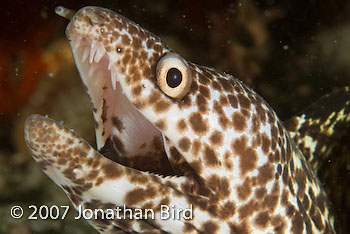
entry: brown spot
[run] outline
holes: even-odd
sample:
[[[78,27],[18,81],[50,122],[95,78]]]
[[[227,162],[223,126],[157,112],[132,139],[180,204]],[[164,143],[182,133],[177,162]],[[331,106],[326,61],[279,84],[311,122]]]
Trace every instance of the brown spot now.
[[[256,106],[256,110],[259,117],[259,118],[264,125],[266,122],[266,112],[263,108],[263,107],[259,105],[260,106]]]
[[[160,119],[156,121],[155,124],[156,127],[161,130],[166,130],[166,125],[167,127],[166,122],[164,119]]]
[[[227,126],[229,123],[230,122],[225,113],[222,107],[219,102],[215,100],[214,103],[214,112],[218,114],[219,116],[219,122],[221,127],[223,128],[227,128]]]
[[[135,96],[140,96],[142,89],[143,89],[141,85],[137,85],[137,86],[132,88],[132,95]]]
[[[246,234],[251,233],[247,230],[249,230],[245,221],[242,222],[241,220],[238,225],[238,223],[229,223],[230,230],[230,234]]]
[[[137,188],[130,191],[126,194],[124,202],[125,201],[126,206],[131,206],[136,205],[140,203],[148,200],[151,198],[152,198],[157,195],[157,192],[155,188],[151,187],[147,187],[146,189],[141,188]]]
[[[297,131],[297,128],[299,124],[298,125],[298,121],[296,117],[293,117],[293,118],[286,121],[284,123],[285,128],[289,131],[293,132]]]
[[[184,151],[184,152],[188,152],[189,148],[190,150],[191,143],[190,139],[187,137],[182,137],[179,141],[179,145],[180,149]]]
[[[237,96],[232,95],[228,95],[228,98],[231,105],[231,107],[236,108],[234,109],[238,108],[238,101],[236,97]]]
[[[122,62],[124,65],[125,67],[127,65],[131,58],[131,57],[130,53],[126,53],[125,51],[123,58],[122,57]]]
[[[291,229],[294,234],[297,234],[302,233],[304,228],[303,223],[303,219],[300,213],[299,212],[295,212],[295,214],[292,220],[292,225]]]
[[[251,102],[248,98],[248,97],[240,93],[237,97],[238,97],[238,101],[241,107],[243,108],[250,109],[251,103]]]
[[[241,206],[238,210],[239,214],[239,218],[242,219],[247,218],[245,217],[251,216],[254,212],[255,211],[259,208],[258,207],[257,203],[253,200],[251,200],[251,201]]]
[[[208,221],[202,225],[202,229],[201,232],[205,233],[209,233],[213,234],[217,233],[218,229],[218,224],[217,224],[212,221]]]
[[[288,184],[289,178],[288,170],[288,166],[284,166],[283,169],[282,177],[283,181],[284,184]]]
[[[262,136],[262,150],[266,155],[269,151],[269,150],[271,142],[269,138],[266,134],[267,133],[263,133]]]
[[[274,162],[280,162],[280,154],[278,150],[276,150],[274,154]],[[281,172],[279,172],[279,175],[281,175]],[[279,165],[281,168],[280,164]]]
[[[252,147],[257,148],[261,145],[261,135],[260,133],[256,133],[254,139],[253,137]]]
[[[219,101],[222,106],[227,106],[229,103],[228,99],[225,95],[221,94],[220,97]]]
[[[218,214],[220,217],[220,219],[227,220],[225,219],[230,219],[230,217],[231,217],[235,214],[235,210],[236,208],[234,203],[230,201],[227,201],[226,203],[221,206],[219,211]]]
[[[247,177],[242,185],[237,186],[237,194],[240,200],[241,199],[243,201],[247,200],[247,199],[250,195],[252,193],[251,182]]]
[[[148,182],[149,178],[146,177],[142,174],[136,171],[126,171],[130,173],[127,174],[129,182],[131,183],[144,185],[145,184]]]
[[[159,92],[152,92],[149,97],[148,99],[148,103],[150,104],[154,104],[155,103],[159,100],[160,100],[160,96]]]
[[[115,126],[118,130],[120,132],[122,132],[125,128],[123,125],[123,123],[118,117],[114,116],[113,118],[112,116],[112,120],[113,126]]]
[[[192,167],[194,171],[198,173],[196,174],[201,174],[203,168],[202,167],[202,163],[198,160],[192,162],[190,163],[191,169]]]
[[[323,222],[322,217],[319,211],[316,211],[314,215],[311,216],[311,218],[313,222],[320,231],[324,231],[323,230],[325,227]]]
[[[151,49],[153,46],[155,42],[156,41],[152,38],[148,38],[146,42],[146,45],[148,49]]]
[[[201,144],[200,140],[196,139],[193,141],[192,148],[192,152],[194,156],[198,156],[199,153],[201,149],[202,144]]]
[[[154,107],[154,109],[157,113],[161,113],[167,111],[170,107],[170,103],[167,101],[163,100],[159,100],[153,107]]]
[[[205,99],[203,95],[199,94],[200,95],[197,95],[196,99],[196,103],[198,108],[201,113],[206,113],[208,110],[208,103],[207,99]]]
[[[214,130],[214,134],[213,132],[209,139],[211,143],[215,146],[220,145],[223,143],[223,134],[220,132],[216,130],[215,132]]]
[[[267,191],[265,187],[263,185],[261,188],[260,186],[257,190],[256,188],[255,195],[256,193],[256,198],[261,199],[267,194]]]
[[[246,109],[241,109],[241,112],[243,115],[244,116],[247,118],[250,118],[250,112]]]
[[[271,218],[271,223],[273,227],[274,225],[274,230],[276,234],[280,234],[285,233],[286,225],[285,221],[282,219],[281,215],[276,215]]]
[[[246,128],[246,120],[244,116],[239,112],[235,112],[232,116],[232,121],[233,127],[234,127],[236,131],[241,132]]]
[[[198,93],[196,92],[200,89],[199,88],[198,82],[194,81],[192,81],[190,89],[190,93]]]
[[[178,121],[177,124],[177,129],[181,132],[185,131],[186,129],[187,131],[187,125],[185,119],[182,119]]]
[[[206,75],[205,77],[202,73],[197,73],[198,75],[198,80],[201,84],[208,85],[210,82],[209,77],[208,79]]]
[[[67,160],[63,158],[58,158],[57,163],[57,164],[61,165],[65,165],[67,162]]]
[[[225,169],[232,170],[233,166],[232,159],[232,153],[230,151],[226,151],[224,157],[224,166],[227,168]]]
[[[140,59],[144,61],[147,60],[148,56],[147,52],[143,50],[140,52]]]
[[[284,207],[285,206],[288,205],[289,197],[289,191],[286,189],[284,189],[282,194],[281,203]]]
[[[305,193],[304,195],[303,200],[302,202],[305,209],[306,210],[308,210],[310,207],[310,202],[308,197]]]
[[[142,70],[142,73],[143,77],[149,78],[151,75],[151,71],[149,67],[148,66],[144,66]]]
[[[138,37],[134,37],[132,43],[132,45],[131,45],[133,49],[138,50],[140,49],[142,45],[141,41]]]
[[[220,177],[216,175],[211,175],[213,176],[209,177],[207,181],[209,187],[210,186],[216,192],[220,199],[224,199],[228,197],[229,196],[231,192],[229,180],[225,177]]]
[[[76,180],[76,175],[73,171],[72,169],[68,168],[63,171],[63,175],[67,178],[71,180]]]
[[[231,83],[227,80],[223,78],[219,78],[218,81],[221,85],[225,91],[229,92],[233,91],[233,87]]]
[[[158,53],[159,52],[162,50],[162,46],[158,44],[154,44],[153,47],[154,51]]]
[[[205,146],[204,157],[205,161],[207,166],[211,167],[215,167],[219,165],[219,162],[215,153],[212,148],[207,145]]]
[[[263,201],[263,206],[268,208],[269,212],[273,213],[277,206],[279,199],[279,195],[270,194],[266,196],[265,197]]]
[[[123,170],[121,169],[119,164],[111,163],[107,163],[103,165],[102,166],[101,168],[106,178],[110,179],[114,179],[118,178],[123,174]]]
[[[139,30],[137,27],[131,24],[127,24],[128,28],[127,26],[127,32],[128,30],[129,34],[132,34],[130,35],[135,34],[132,36],[136,37],[134,35],[138,34]]]
[[[204,120],[202,116],[198,113],[192,113],[189,118],[189,121],[192,128],[195,133],[201,135],[205,134],[208,130],[208,125],[207,120]]]
[[[250,171],[255,168],[257,160],[257,155],[256,151],[252,148],[251,147],[247,147],[247,139],[246,137],[242,137],[237,139],[233,142],[232,146],[234,153],[238,155],[240,158],[240,168],[242,175],[244,175],[249,171]]]
[[[213,88],[218,91],[221,91],[222,89],[222,88],[221,84],[214,80],[213,79],[212,84]]]
[[[187,108],[192,106],[192,100],[189,95],[187,95],[180,100],[175,103],[180,107],[178,108],[182,109]]]
[[[269,112],[267,113],[268,117],[268,120],[271,125],[273,125],[275,121],[275,116],[274,118],[273,112]]]
[[[295,178],[298,185],[298,189],[297,194],[299,198],[302,198],[305,192],[306,188],[306,178],[305,174],[302,169],[297,169],[295,173]]]
[[[209,99],[211,95],[210,94],[210,90],[205,86],[201,85],[199,89],[200,92],[204,97]]]
[[[265,211],[258,213],[255,219],[255,224],[260,227],[263,228],[265,228],[267,225],[269,221],[269,214]]]
[[[261,185],[266,184],[274,178],[274,167],[270,164],[266,163],[268,164],[266,164],[258,168],[259,173],[257,177],[258,179],[258,183]]]
[[[128,73],[128,77],[127,75],[126,81],[129,85],[131,83],[133,84],[137,83],[141,78],[141,76],[140,76],[138,67],[134,65],[130,65],[129,68]],[[137,55],[133,54],[133,57],[137,57]]]
[[[278,140],[277,139],[277,133],[278,131],[276,126],[274,125],[272,125],[271,128],[271,133],[272,139]]]

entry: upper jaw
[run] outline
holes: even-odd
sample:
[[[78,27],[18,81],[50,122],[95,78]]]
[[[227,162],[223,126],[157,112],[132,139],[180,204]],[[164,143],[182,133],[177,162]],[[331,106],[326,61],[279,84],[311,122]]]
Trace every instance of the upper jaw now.
[[[93,104],[96,131],[97,149],[108,153],[114,161],[123,162],[128,166],[144,171],[149,171],[164,175],[176,175],[164,148],[168,145],[163,139],[165,134],[155,126],[155,116],[150,112],[145,113],[138,105],[132,95],[133,84],[127,83],[133,79],[130,71],[137,70],[144,85],[145,92],[141,91],[143,96],[147,94],[147,90],[157,89],[156,84],[151,81],[155,76],[155,67],[161,56],[170,51],[167,47],[163,45],[158,37],[138,27],[132,22],[122,16],[110,11],[100,10],[100,8],[88,7],[78,11],[69,24],[66,30],[78,70]],[[143,43],[138,45],[142,47],[134,46],[142,39]],[[122,157],[113,157],[113,155],[122,155]],[[138,99],[144,101],[144,98]]]
[[[126,47],[121,47],[121,51],[109,49],[115,47],[121,40],[115,32],[112,43],[105,39],[102,34],[110,35],[112,33],[107,31],[105,27],[97,25],[96,20],[92,23],[86,20],[87,15],[92,15],[96,13],[95,8],[86,8],[79,11],[73,18],[67,27],[66,32],[79,73],[92,102],[94,118],[96,123],[96,131],[97,149],[101,150],[113,160],[128,166],[144,171],[149,171],[164,175],[175,175],[164,148],[165,144],[162,132],[137,109],[130,99],[129,90],[125,91],[122,87],[121,83],[125,82],[125,68],[120,65]],[[96,17],[108,17],[100,14]],[[113,13],[113,17],[119,17],[117,14]],[[120,20],[128,20],[121,17]],[[122,64],[127,67],[129,64]],[[157,41],[158,37],[153,39]]]

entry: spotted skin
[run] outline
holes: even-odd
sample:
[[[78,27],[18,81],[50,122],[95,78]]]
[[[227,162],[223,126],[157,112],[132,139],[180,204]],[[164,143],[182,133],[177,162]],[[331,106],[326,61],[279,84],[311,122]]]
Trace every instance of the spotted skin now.
[[[334,91],[326,95],[309,107],[304,110],[299,114],[284,122],[286,128],[298,147],[312,166],[316,173],[323,183],[329,198],[332,201],[340,229],[344,233],[350,233],[350,226],[348,220],[350,220],[350,198],[348,195],[350,191],[349,185],[350,181],[349,171],[350,159],[349,153],[350,151],[349,145],[350,111],[350,87],[348,86]]]
[[[350,125],[350,86],[339,89],[333,92],[324,96],[315,103],[294,117],[284,122],[286,128],[296,144],[302,151],[308,161],[317,172],[320,167],[320,163],[327,161],[329,157],[333,152],[335,147],[339,146],[338,142],[346,135]]]
[[[213,69],[188,62],[192,81],[190,90],[182,99],[169,98],[157,84],[155,71],[158,61],[164,56],[175,52],[157,37],[124,17],[106,9],[95,7],[85,7],[77,12],[68,25],[66,31],[78,69],[92,101],[94,112],[98,150],[109,156],[103,156],[70,130],[50,119],[35,115],[29,118],[25,126],[25,138],[34,158],[45,173],[63,189],[76,207],[112,209],[117,207],[150,208],[158,212],[160,205],[174,205],[178,208],[188,208],[193,206],[193,219],[163,220],[159,218],[138,220],[133,219],[111,220],[101,219],[87,221],[101,233],[117,233],[122,231],[129,233],[326,233],[334,233],[334,218],[325,194],[313,170],[272,109],[261,97],[240,81],[228,74]]]

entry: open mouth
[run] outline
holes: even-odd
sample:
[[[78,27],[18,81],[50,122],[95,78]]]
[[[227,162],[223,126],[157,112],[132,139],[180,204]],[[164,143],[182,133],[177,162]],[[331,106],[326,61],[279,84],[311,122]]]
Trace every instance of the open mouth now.
[[[128,99],[119,83],[120,73],[102,44],[95,40],[85,37],[73,35],[70,42],[75,61],[82,80],[92,101],[94,118],[96,123],[96,133],[97,149],[105,156],[116,162],[139,170],[152,172],[164,175],[175,175],[174,171],[169,161],[164,145],[165,138],[159,129],[143,116]]]

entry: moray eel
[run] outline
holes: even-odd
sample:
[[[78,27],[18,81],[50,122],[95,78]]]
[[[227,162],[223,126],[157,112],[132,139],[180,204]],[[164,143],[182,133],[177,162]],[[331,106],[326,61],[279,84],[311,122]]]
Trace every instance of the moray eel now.
[[[37,115],[29,117],[25,125],[25,139],[33,157],[48,176],[62,188],[77,209],[104,210],[94,217],[86,220],[101,233],[330,233],[335,233],[335,219],[324,191],[312,168],[272,108],[255,92],[233,76],[208,67],[200,66],[187,61],[165,44],[161,39],[122,16],[110,10],[97,7],[84,7],[76,13],[59,6],[56,12],[71,20],[65,31],[81,77],[91,99],[96,126],[97,151],[72,131],[51,119]],[[141,216],[137,217],[131,212],[121,212],[121,217],[108,218],[104,215],[111,210],[139,211]],[[161,216],[163,206],[169,206],[177,215],[167,218]],[[303,123],[301,118],[290,121],[290,133]],[[155,213],[140,213],[148,209]]]

